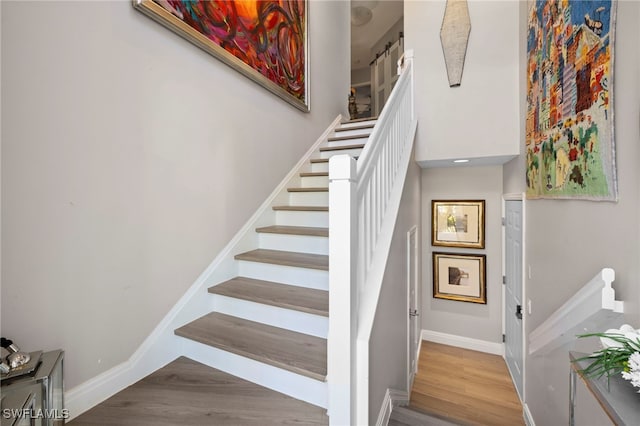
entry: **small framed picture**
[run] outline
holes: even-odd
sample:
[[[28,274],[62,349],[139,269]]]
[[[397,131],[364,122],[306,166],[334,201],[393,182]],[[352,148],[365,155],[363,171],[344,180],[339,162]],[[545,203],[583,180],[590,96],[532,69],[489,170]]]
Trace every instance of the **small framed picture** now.
[[[437,298],[476,303],[483,304],[487,304],[486,291],[486,255],[464,254],[458,254],[433,252],[433,297]]]
[[[484,215],[485,205],[485,200],[470,200],[458,201],[432,200],[432,246],[474,248],[481,249],[485,248],[485,239],[484,235],[485,225]]]

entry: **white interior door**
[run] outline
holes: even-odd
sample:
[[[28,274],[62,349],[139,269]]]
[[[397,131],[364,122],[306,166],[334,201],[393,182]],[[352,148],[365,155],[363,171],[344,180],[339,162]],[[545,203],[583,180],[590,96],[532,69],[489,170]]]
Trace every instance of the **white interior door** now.
[[[522,273],[523,269],[522,248],[523,235],[522,222],[522,200],[510,200],[506,202],[505,215],[505,348],[506,362],[521,400],[523,396],[523,334]]]
[[[418,264],[418,248],[417,227],[414,226],[407,234],[407,274],[409,318],[408,323],[408,369],[409,373],[408,386],[408,391],[410,392],[418,366],[418,352],[420,336],[420,322],[418,302],[419,298],[418,289],[419,283]]]

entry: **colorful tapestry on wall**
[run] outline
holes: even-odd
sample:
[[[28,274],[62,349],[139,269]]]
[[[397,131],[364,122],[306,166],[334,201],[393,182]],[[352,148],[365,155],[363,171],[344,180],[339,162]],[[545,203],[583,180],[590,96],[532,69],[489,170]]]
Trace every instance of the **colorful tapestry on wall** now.
[[[617,195],[613,122],[613,64],[616,0],[536,0],[529,8],[527,42],[527,115],[526,120],[527,198],[565,198],[616,201]]]

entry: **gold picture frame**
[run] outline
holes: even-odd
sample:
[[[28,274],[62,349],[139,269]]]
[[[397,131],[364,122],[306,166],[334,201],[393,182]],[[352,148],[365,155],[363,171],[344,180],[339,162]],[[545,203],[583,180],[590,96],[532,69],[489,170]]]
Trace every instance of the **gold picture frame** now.
[[[433,252],[433,297],[435,298],[483,304],[487,304],[486,289],[486,256],[473,254],[460,254]]]
[[[435,246],[485,249],[485,200],[432,200],[432,245]]]

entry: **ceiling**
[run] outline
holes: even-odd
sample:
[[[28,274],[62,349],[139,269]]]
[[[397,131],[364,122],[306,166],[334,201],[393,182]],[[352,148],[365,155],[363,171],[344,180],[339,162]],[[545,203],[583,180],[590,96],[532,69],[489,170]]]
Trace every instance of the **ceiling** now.
[[[351,39],[351,65],[352,69],[368,67],[373,58],[371,55],[371,49],[380,39],[403,15],[403,0],[351,0],[352,12]],[[367,19],[368,11],[372,12],[370,21],[362,25],[354,25],[354,21],[360,18]]]

